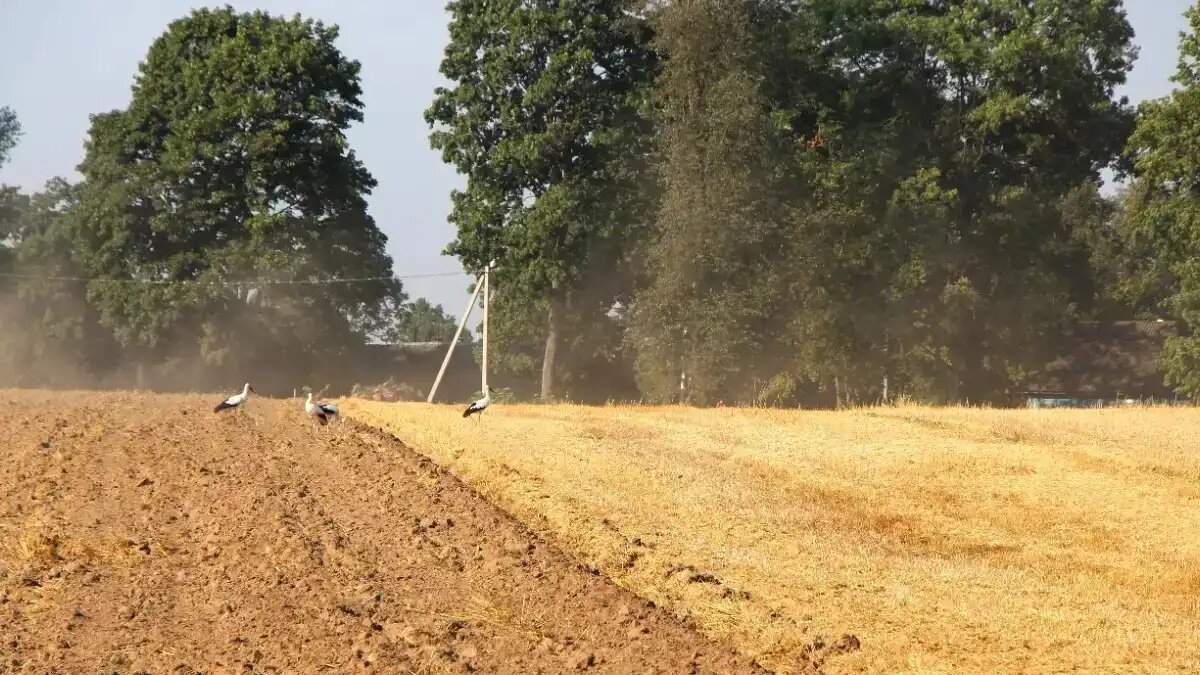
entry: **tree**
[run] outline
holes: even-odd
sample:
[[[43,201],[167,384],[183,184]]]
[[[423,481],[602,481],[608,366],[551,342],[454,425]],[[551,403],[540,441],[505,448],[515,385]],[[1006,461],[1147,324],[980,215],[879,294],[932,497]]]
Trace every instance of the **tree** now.
[[[1118,0],[971,0],[949,3],[819,0],[786,8],[790,50],[774,50],[775,60],[767,69],[773,114],[792,134],[797,188],[789,196],[795,253],[807,265],[787,267],[797,371],[841,388],[838,399],[871,400],[881,393],[884,378],[911,395],[930,400],[996,401],[1023,369],[1038,361],[1040,348],[1073,317],[1078,286],[1063,270],[1082,269],[1063,198],[1081,185],[1098,183],[1100,170],[1114,162],[1134,119],[1127,103],[1114,97],[1134,59],[1132,32]]]
[[[1130,140],[1128,149],[1133,161],[1136,180],[1129,202],[1129,219],[1133,233],[1149,241],[1160,263],[1169,270],[1172,277],[1170,305],[1176,316],[1184,322],[1189,332],[1168,340],[1163,357],[1166,381],[1180,393],[1192,397],[1200,396],[1200,339],[1195,332],[1200,323],[1200,267],[1195,258],[1196,244],[1200,237],[1200,158],[1194,150],[1200,135],[1200,14],[1200,4],[1185,12],[1190,28],[1181,36],[1179,63],[1173,79],[1176,89],[1168,97],[1143,104],[1136,130]]]
[[[1062,214],[1077,249],[1072,266],[1063,270],[1064,276],[1073,284],[1070,294],[1085,317],[1103,320],[1156,319],[1171,315],[1169,299],[1173,292],[1173,278],[1169,268],[1157,254],[1151,240],[1138,230],[1130,206],[1136,207],[1143,189],[1135,182],[1130,189],[1123,189],[1113,196],[1103,196],[1094,184],[1086,184],[1068,193],[1063,199]]]
[[[0,271],[9,271],[16,258],[16,246],[20,239],[20,232],[29,207],[29,197],[21,192],[18,188],[4,185],[0,185]]]
[[[366,211],[365,197],[376,183],[347,145],[345,130],[363,117],[358,62],[346,58],[335,45],[338,29],[309,19],[273,17],[263,12],[239,13],[228,8],[199,10],[175,22],[154,42],[140,67],[128,108],[93,116],[81,170],[86,180],[73,223],[74,260],[94,281],[88,284],[88,298],[122,344],[147,346],[159,357],[175,352],[193,353],[200,337],[200,353],[209,363],[261,367],[329,363],[333,354],[390,325],[403,296],[384,249],[386,239]],[[328,277],[373,278],[371,282],[318,284]]]
[[[447,315],[441,305],[433,305],[424,298],[419,298],[407,304],[398,318],[396,331],[398,340],[410,342],[451,342],[458,324],[453,316]],[[472,341],[470,331],[465,328],[460,337],[460,341],[468,343]]]
[[[26,205],[26,197],[13,187],[0,185],[0,271],[4,270],[10,263],[14,231]],[[0,167],[7,163],[9,154],[15,146],[21,131],[20,124],[12,110],[6,107],[0,107]]]
[[[631,337],[636,351],[639,387],[654,400],[671,400],[683,389],[686,399],[703,405],[725,395],[749,399],[759,357],[772,338],[771,311],[778,296],[771,261],[782,240],[772,173],[774,163],[764,95],[760,88],[763,68],[750,19],[756,3],[739,0],[701,0],[668,4],[659,16],[658,45],[666,61],[657,89],[663,197],[651,243],[647,250],[648,281],[634,298]]]
[[[18,119],[16,115],[10,108],[0,106],[0,166],[3,166],[8,161],[10,152],[15,146],[21,135],[21,127]]]
[[[635,205],[642,188],[637,179],[649,124],[638,112],[656,65],[647,22],[634,12],[635,0],[455,0],[449,3],[451,38],[440,69],[453,86],[438,89],[426,117],[433,130],[430,143],[468,179],[466,190],[454,193],[451,217],[459,235],[446,251],[459,257],[467,268],[479,270],[495,259],[497,266],[492,277],[496,299],[524,315],[535,309],[544,316],[541,396],[546,400],[555,396],[556,358],[574,294],[600,278],[629,277],[622,263],[638,219]],[[497,337],[501,344],[509,338],[500,321]],[[605,311],[612,307],[623,284],[618,283]]]

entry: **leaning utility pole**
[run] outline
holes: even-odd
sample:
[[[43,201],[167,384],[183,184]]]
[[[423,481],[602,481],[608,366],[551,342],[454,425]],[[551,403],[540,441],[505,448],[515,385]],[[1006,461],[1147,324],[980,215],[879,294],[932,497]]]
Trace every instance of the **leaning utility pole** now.
[[[468,319],[483,286],[484,275],[476,279],[474,292],[471,296],[462,318],[453,337],[427,399],[427,403],[432,403],[438,388],[450,361]],[[485,339],[485,370],[486,374],[486,337]]]

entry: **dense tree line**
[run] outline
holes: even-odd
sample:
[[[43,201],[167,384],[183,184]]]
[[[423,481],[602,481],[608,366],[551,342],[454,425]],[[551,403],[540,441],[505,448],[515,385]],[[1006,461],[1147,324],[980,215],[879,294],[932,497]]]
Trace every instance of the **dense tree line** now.
[[[1197,154],[1188,139],[1196,133],[1197,9],[1183,44],[1176,93],[1139,111],[1115,94],[1134,64],[1136,49],[1121,0],[674,0],[648,3],[635,0],[455,0],[443,72],[450,81],[429,111],[434,143],[469,179],[451,217],[460,234],[449,250],[474,267],[498,259],[497,290],[514,324],[497,333],[513,370],[543,366],[543,395],[596,396],[578,376],[577,364],[598,362],[637,381],[634,395],[662,401],[848,404],[901,395],[927,401],[999,402],[1046,361],[1047,349],[1079,319],[1179,318],[1189,327],[1200,321],[1200,265],[1195,264]],[[1186,395],[1200,394],[1200,340],[1182,336],[1168,345],[1166,375]],[[566,359],[555,347],[559,303],[577,321]],[[1113,197],[1101,193],[1103,171],[1114,171],[1129,187]]]
[[[840,406],[902,396],[933,402],[999,402],[1044,364],[1049,349],[1080,320],[1175,319],[1185,328],[1163,353],[1164,376],[1183,395],[1200,396],[1200,268],[1194,253],[1200,245],[1200,156],[1191,140],[1200,133],[1200,10],[1190,10],[1172,95],[1136,108],[1115,94],[1135,62],[1134,36],[1120,0],[451,0],[450,38],[441,69],[447,80],[426,112],[433,146],[468,179],[453,196],[451,252],[471,271],[493,262],[492,363],[510,377],[540,381],[541,397]],[[36,194],[0,187],[0,322],[0,361],[10,380],[70,384],[136,368],[196,383],[198,367],[217,380],[248,369],[316,380],[337,375],[339,359],[368,340],[441,341],[452,338],[455,323],[438,307],[408,299],[392,271],[383,235],[365,209],[375,181],[347,144],[346,129],[364,116],[358,65],[336,47],[337,28],[310,20],[226,9],[196,11],[169,26],[140,65],[128,106],[93,116],[78,184],[55,178]],[[0,164],[21,138],[17,116],[0,106]],[[1102,190],[1105,171],[1123,179],[1117,192]],[[322,279],[350,277],[369,281],[327,285]]]

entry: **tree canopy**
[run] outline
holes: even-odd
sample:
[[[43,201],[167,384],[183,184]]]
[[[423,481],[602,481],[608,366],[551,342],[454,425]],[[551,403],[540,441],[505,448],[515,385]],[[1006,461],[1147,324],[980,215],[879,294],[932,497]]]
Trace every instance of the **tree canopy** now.
[[[1192,330],[1169,341],[1164,357],[1167,380],[1181,392],[1192,397],[1200,397],[1200,340],[1194,332],[1200,324],[1200,266],[1195,256],[1200,239],[1200,157],[1195,150],[1200,134],[1200,24],[1200,6],[1194,6],[1186,13],[1189,29],[1181,38],[1178,67],[1173,79],[1176,89],[1170,96],[1142,105],[1136,130],[1128,143],[1137,181],[1131,193],[1129,221],[1133,234],[1149,244],[1157,267],[1170,275],[1170,307]]]
[[[815,61],[834,84],[832,95],[806,118],[816,119],[822,145],[809,167],[833,177],[834,203],[864,227],[850,238],[821,239],[843,262],[823,265],[859,282],[853,294],[828,309],[846,321],[853,350],[880,364],[872,374],[894,371],[908,391],[925,399],[987,401],[1002,398],[1010,382],[1039,360],[1039,348],[1070,319],[1078,300],[1070,295],[1072,273],[1089,273],[1085,266],[1073,264],[1070,230],[1062,214],[1063,199],[1083,184],[1099,184],[1100,170],[1115,163],[1133,122],[1133,110],[1113,93],[1133,64],[1132,32],[1119,0],[1021,1],[967,0],[931,8],[917,2],[887,8],[873,2],[817,3],[822,8],[797,18],[811,44],[835,40]],[[846,373],[864,393],[876,388]],[[818,284],[834,288],[836,277]]]
[[[396,340],[407,342],[451,342],[457,327],[457,321],[445,312],[441,305],[434,305],[424,298],[418,298],[406,305],[397,318]],[[470,330],[464,328],[459,341],[472,342]]]
[[[467,179],[467,189],[454,193],[451,218],[458,235],[446,251],[459,257],[468,269],[480,270],[495,259],[494,283],[499,304],[537,306],[545,317],[542,397],[554,396],[555,358],[566,315],[583,310],[572,303],[572,293],[601,275],[619,275],[623,246],[629,241],[632,215],[623,206],[632,203],[631,166],[648,129],[638,112],[655,64],[647,22],[636,14],[634,0],[454,0],[448,3],[451,36],[440,69],[452,86],[439,88],[425,117],[433,127],[431,142]],[[506,327],[501,322],[498,345],[505,344]],[[603,320],[603,315],[588,315],[588,320]]]
[[[15,112],[11,108],[0,106],[0,166],[4,165],[9,160],[9,155],[19,139],[21,134],[21,127]]]
[[[81,199],[70,220],[74,260],[94,281],[87,286],[88,298],[122,343],[177,350],[179,341],[201,334],[200,353],[212,363],[273,361],[306,353],[335,354],[346,345],[391,325],[391,312],[404,298],[384,249],[386,239],[366,211],[366,198],[376,182],[347,145],[346,128],[363,117],[358,62],[346,58],[335,45],[338,28],[307,19],[275,17],[263,12],[239,13],[228,8],[198,10],[174,23],[154,42],[139,70],[127,108],[93,116],[81,172],[85,179]],[[329,277],[374,278],[370,283],[318,283]],[[253,331],[255,339],[232,351],[237,331]]]
[[[646,258],[646,282],[635,297],[631,338],[636,352],[640,387],[654,400],[672,400],[683,389],[683,399],[703,404],[749,391],[749,379],[769,337],[769,315],[779,296],[771,264],[784,236],[775,174],[777,157],[768,128],[768,102],[761,86],[765,68],[758,44],[753,4],[732,0],[707,0],[669,5],[660,15],[657,46],[665,56],[665,67],[658,83],[656,103],[660,128],[662,199]]]
[[[0,272],[10,265],[15,241],[16,229],[24,211],[27,198],[14,187],[0,185]],[[20,137],[21,127],[14,112],[9,108],[0,106],[0,167],[7,163],[11,152]]]

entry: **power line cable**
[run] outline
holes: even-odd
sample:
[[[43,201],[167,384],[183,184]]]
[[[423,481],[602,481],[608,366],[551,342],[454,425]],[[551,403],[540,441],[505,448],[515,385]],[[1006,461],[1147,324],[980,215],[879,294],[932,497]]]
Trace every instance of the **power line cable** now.
[[[0,277],[36,281],[85,282],[97,281],[127,284],[172,285],[198,284],[207,285],[251,285],[262,286],[285,285],[319,285],[361,283],[408,279],[446,277],[472,277],[475,276],[464,272],[446,272],[414,273],[388,276],[348,277],[320,279],[283,280],[275,279],[247,279],[239,280],[217,279],[210,280],[200,279],[118,279],[65,276],[44,276],[16,273],[0,272]]]

